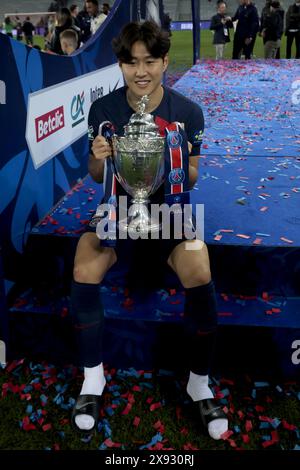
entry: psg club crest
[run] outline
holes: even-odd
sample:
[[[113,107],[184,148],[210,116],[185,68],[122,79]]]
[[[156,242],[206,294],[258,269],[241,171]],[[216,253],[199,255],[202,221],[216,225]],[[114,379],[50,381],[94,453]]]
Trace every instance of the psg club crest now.
[[[170,184],[182,184],[185,178],[185,173],[183,169],[179,168],[176,168],[172,170],[171,171],[169,174],[169,180]]]
[[[169,147],[173,149],[176,149],[180,147],[182,143],[182,137],[180,133],[176,131],[170,131],[167,136],[167,142]]]

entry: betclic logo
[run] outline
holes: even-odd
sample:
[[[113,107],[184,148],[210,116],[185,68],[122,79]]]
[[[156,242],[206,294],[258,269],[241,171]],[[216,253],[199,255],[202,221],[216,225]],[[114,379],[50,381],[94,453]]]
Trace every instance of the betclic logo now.
[[[39,142],[48,137],[52,134],[63,128],[65,125],[64,114],[64,110],[63,106],[61,106],[35,119],[36,138],[37,142]]]

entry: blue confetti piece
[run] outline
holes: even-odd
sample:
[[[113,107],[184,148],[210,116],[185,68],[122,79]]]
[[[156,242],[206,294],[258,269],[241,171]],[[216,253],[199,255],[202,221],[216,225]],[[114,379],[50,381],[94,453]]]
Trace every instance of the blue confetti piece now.
[[[221,390],[221,392],[224,396],[225,397],[231,394],[230,393],[230,392],[228,388],[224,388],[226,389]]]
[[[271,427],[269,422],[261,422],[259,428],[260,429],[269,429]]]
[[[257,388],[261,388],[270,386],[269,382],[254,382],[254,386]]]
[[[115,412],[114,411],[111,407],[107,407],[106,406],[105,411],[109,416],[113,416]]]
[[[33,409],[32,405],[28,405],[26,409],[26,413],[29,414],[31,414]]]
[[[103,443],[97,448],[100,450],[106,450],[107,448],[107,446]]]
[[[152,377],[152,373],[144,373],[144,378],[149,379],[153,378]]]
[[[296,444],[293,449],[293,450],[300,451],[300,445]]]
[[[265,441],[271,441],[271,436],[267,435],[263,436],[262,435],[262,439]]]
[[[234,432],[236,433],[240,433],[240,427],[236,425],[235,427],[234,425]]]
[[[275,419],[274,417],[271,423],[271,425],[274,429],[279,428],[277,427],[281,424],[281,420],[280,419],[275,417]]]
[[[40,396],[40,398],[41,402],[46,404],[48,400],[48,397],[43,394]]]
[[[283,392],[283,389],[278,385],[277,384],[276,389],[277,391],[281,393]]]
[[[253,389],[251,393],[252,398],[255,399],[256,399],[256,389]]]
[[[154,436],[153,436],[152,440],[148,443],[144,445],[139,447],[140,450],[142,450],[153,446],[157,444],[157,442],[161,442],[163,439],[163,438],[161,434],[162,433],[158,433]]]

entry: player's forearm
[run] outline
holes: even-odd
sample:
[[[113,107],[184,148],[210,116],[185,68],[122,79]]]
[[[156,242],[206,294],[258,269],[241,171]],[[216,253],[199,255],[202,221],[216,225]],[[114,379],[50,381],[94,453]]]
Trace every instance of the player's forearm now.
[[[104,159],[100,160],[95,158],[93,154],[90,154],[89,159],[88,165],[88,169],[89,173],[94,181],[98,183],[102,183],[103,181],[104,167]]]
[[[191,190],[197,181],[198,177],[198,172],[197,168],[196,168],[190,164],[189,167],[189,186]]]

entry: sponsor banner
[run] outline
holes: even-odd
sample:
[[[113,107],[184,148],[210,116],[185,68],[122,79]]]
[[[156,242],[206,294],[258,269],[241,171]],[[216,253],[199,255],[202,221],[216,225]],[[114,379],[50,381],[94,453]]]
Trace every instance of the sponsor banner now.
[[[117,63],[104,68],[58,84],[34,93],[28,95],[28,108],[26,126],[26,140],[30,151],[34,166],[37,169],[74,142],[87,133],[88,127],[87,122],[89,109],[93,101],[115,89],[121,87],[124,83],[122,73]]]

